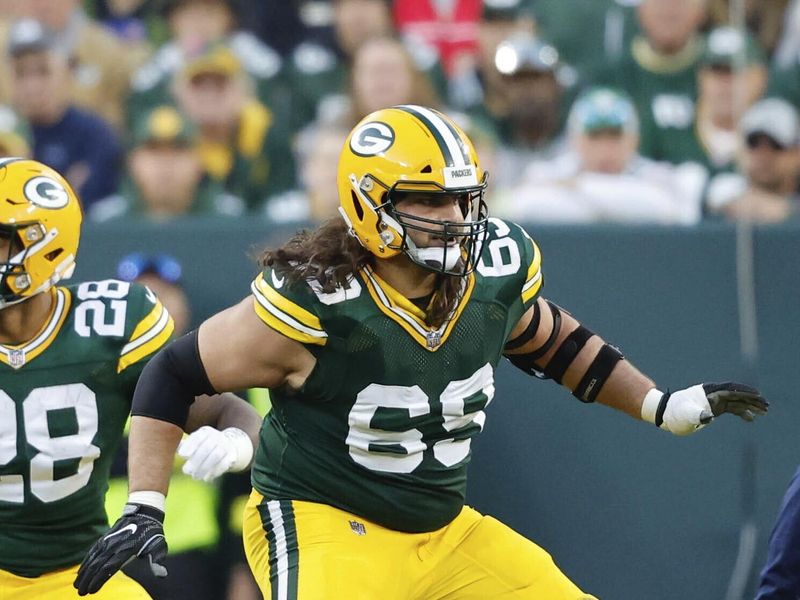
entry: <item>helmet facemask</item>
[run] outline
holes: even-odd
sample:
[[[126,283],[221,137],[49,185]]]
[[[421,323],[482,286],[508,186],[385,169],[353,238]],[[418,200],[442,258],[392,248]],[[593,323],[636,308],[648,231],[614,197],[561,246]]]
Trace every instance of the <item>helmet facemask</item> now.
[[[43,250],[56,235],[55,231],[47,232],[42,224],[37,222],[30,223],[0,224],[0,239],[8,240],[8,247],[0,256],[0,309],[24,301],[39,291],[49,288],[55,282],[71,274],[71,268],[63,269],[55,269],[53,276],[49,279],[37,290],[30,289],[34,282],[36,276],[28,271],[27,262],[30,257]],[[45,257],[54,260],[57,256]]]
[[[399,181],[389,188],[374,178],[370,179],[386,190],[381,196],[383,201],[375,208],[381,219],[381,223],[402,234],[399,249],[414,263],[428,270],[448,275],[467,276],[476,268],[488,229],[488,212],[484,197],[486,185],[486,175],[478,186],[454,189],[448,189],[435,182],[425,181]],[[414,193],[427,196],[457,196],[464,221],[439,220],[411,214],[397,209],[397,205]],[[408,233],[411,231],[421,232],[444,242],[442,246],[419,247]]]
[[[16,224],[0,224],[0,239],[7,241],[7,248],[0,254],[0,308],[20,301],[24,299],[19,292],[30,287],[30,277],[25,268],[24,261],[29,249],[22,244],[18,233],[27,226]]]

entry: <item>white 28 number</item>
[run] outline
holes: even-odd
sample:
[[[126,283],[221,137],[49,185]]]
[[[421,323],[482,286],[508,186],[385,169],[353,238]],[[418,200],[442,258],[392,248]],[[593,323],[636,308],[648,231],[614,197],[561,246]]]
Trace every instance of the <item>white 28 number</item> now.
[[[114,280],[105,280],[97,282],[85,282],[78,287],[77,296],[81,303],[75,308],[75,330],[81,337],[89,337],[93,331],[102,336],[123,336],[124,332],[127,302],[123,300],[127,295],[130,287],[130,283]],[[108,298],[112,300],[108,306],[99,298]],[[106,309],[110,309],[110,320],[106,315]]]
[[[37,388],[32,390],[22,403],[25,441],[37,451],[30,461],[29,481],[32,494],[43,502],[54,502],[72,494],[87,484],[93,470],[94,462],[100,455],[100,449],[92,443],[98,429],[98,410],[94,392],[81,383]],[[4,391],[0,389],[0,466],[6,465],[17,456],[17,421],[14,401]],[[48,422],[48,412],[73,409],[77,422],[77,432],[73,434],[51,437]],[[0,475],[0,501],[19,503],[24,502],[24,476],[20,474]],[[80,459],[75,474],[54,480],[54,465],[57,460]]]

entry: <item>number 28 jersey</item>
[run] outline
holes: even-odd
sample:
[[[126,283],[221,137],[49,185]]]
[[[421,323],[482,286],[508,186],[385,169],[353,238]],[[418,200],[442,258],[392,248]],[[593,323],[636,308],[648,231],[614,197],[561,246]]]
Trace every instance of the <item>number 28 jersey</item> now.
[[[464,503],[471,438],[483,428],[486,407],[494,396],[494,372],[509,333],[536,298],[542,286],[541,259],[537,246],[519,226],[492,218],[480,265],[472,274],[461,280],[463,296],[448,320],[435,330],[424,323],[424,313],[367,267],[353,277],[348,288],[325,294],[315,282],[288,284],[269,267],[253,282],[254,308],[262,320],[277,331],[304,344],[318,362],[301,390],[272,389],[273,408],[265,421],[253,469],[253,486],[268,499],[295,499],[329,504],[398,531],[425,532],[443,527],[458,514]]]
[[[22,576],[32,577],[80,563],[91,545],[108,527],[104,504],[111,461],[121,438],[137,379],[146,361],[169,340],[175,325],[160,301],[146,287],[116,280],[106,280],[54,288],[47,292],[53,295],[53,310],[43,329],[31,341],[19,346],[0,346],[0,569]]]

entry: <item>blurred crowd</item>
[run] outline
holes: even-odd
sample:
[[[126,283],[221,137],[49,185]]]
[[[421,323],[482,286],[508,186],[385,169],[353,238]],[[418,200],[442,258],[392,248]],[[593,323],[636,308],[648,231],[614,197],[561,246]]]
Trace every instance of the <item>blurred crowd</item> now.
[[[486,198],[494,215],[529,222],[566,223],[626,222],[692,225],[702,220],[748,218],[760,223],[782,222],[797,215],[800,174],[800,0],[635,0],[66,0],[0,0],[0,45],[7,57],[0,64],[0,155],[29,155],[65,173],[78,191],[90,222],[135,218],[167,221],[183,215],[248,216],[283,222],[321,220],[336,213],[336,157],[349,129],[372,109],[410,103],[435,107],[456,118],[473,138],[492,181]]]

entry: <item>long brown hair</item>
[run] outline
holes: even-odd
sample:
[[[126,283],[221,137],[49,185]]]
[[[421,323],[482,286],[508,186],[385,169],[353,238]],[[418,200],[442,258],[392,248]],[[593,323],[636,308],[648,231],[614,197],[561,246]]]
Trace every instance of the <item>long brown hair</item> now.
[[[345,223],[339,216],[328,220],[315,229],[299,231],[282,246],[274,249],[265,249],[257,260],[262,267],[271,267],[291,285],[302,280],[318,282],[325,293],[331,293],[338,287],[346,288],[359,269],[374,263],[375,258],[349,232]],[[438,328],[452,313],[461,295],[461,277],[455,276],[439,275],[434,295],[426,313],[426,325]]]

